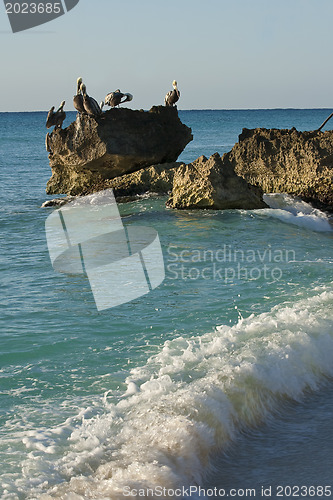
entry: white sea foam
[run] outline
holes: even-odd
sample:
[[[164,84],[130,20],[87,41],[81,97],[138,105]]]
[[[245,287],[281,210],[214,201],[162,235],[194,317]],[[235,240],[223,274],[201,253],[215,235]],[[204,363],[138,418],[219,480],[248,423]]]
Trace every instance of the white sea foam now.
[[[204,472],[209,466],[211,456],[228,444],[241,429],[257,425],[265,419],[270,412],[281,407],[287,398],[299,400],[307,389],[316,389],[324,377],[333,376],[333,290],[322,290],[313,291],[313,297],[277,306],[269,312],[239,320],[233,327],[223,325],[200,337],[180,338],[166,342],[160,352],[149,359],[146,365],[133,369],[127,379],[128,389],[116,405],[104,398],[104,412],[92,418],[83,418],[82,424],[74,429],[70,437],[70,447],[51,465],[65,483],[52,487],[43,495],[35,489],[32,498],[91,499],[123,499],[124,488],[139,489],[160,487],[173,488],[201,484]]]
[[[291,196],[287,194],[264,194],[264,200],[270,208],[266,209],[259,209],[254,211],[255,213],[271,217],[277,218],[283,222],[293,224],[313,231],[322,232],[333,232],[333,224],[331,219],[326,213],[314,208],[309,204],[296,197]]]

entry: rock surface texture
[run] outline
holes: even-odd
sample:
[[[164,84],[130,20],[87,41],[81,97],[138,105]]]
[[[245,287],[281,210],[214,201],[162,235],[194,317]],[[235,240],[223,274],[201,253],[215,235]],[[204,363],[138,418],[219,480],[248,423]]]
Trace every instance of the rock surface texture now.
[[[52,170],[52,177],[48,182],[46,190],[48,194],[63,194],[76,195],[91,191],[92,186],[101,184],[107,179],[111,179],[152,165],[175,162],[180,154],[193,137],[190,129],[180,121],[176,107],[153,106],[149,112],[132,110],[124,108],[109,110],[96,119],[85,115],[78,115],[76,121],[63,130],[56,130],[52,132],[49,142],[51,152],[49,156],[50,165]]]
[[[230,164],[224,163],[219,154],[217,152],[208,159],[203,155],[192,163],[179,167],[175,172],[173,180],[172,194],[167,204],[170,208],[187,209],[199,208],[206,209],[250,209],[263,208],[267,206],[263,201],[261,189],[254,186],[250,186],[244,179],[236,174]]]
[[[49,157],[53,175],[47,185],[47,194],[81,195],[112,187],[118,199],[149,193],[171,194],[168,205],[173,208],[252,209],[265,207],[262,197],[262,193],[286,193],[298,196],[319,208],[333,211],[333,131],[319,132],[300,132],[295,129],[244,129],[233,149],[221,158],[217,152],[208,159],[203,156],[188,165],[176,163],[178,156],[192,138],[191,130],[179,120],[177,108],[157,106],[148,112],[125,109],[113,109],[96,118],[81,115],[66,129],[53,131],[49,141],[51,152]]]
[[[272,129],[258,129],[253,130],[243,129],[238,142],[231,151],[223,156],[223,163],[232,167],[236,172],[250,183],[260,186],[265,193],[286,193],[298,196],[317,207],[332,211],[333,207],[333,131],[319,132],[300,132],[295,129],[286,130]]]
[[[179,162],[172,163],[154,165],[126,175],[112,179],[103,183],[102,189],[112,188],[117,199],[124,197],[140,195],[147,193],[164,194],[168,194],[172,189],[175,171],[183,164]]]

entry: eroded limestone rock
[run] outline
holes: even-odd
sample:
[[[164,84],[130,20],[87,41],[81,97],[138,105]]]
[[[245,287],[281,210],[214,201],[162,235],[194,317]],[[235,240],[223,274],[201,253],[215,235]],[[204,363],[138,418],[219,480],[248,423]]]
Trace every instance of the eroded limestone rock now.
[[[192,139],[191,129],[181,122],[176,107],[153,106],[149,112],[132,110],[124,108],[111,109],[96,118],[78,114],[76,121],[66,128],[53,131],[50,137],[49,144],[51,151],[49,159],[52,172],[52,176],[47,185],[47,194],[64,194],[77,195],[88,191],[91,186],[99,184],[105,180],[110,179],[130,173],[152,165],[175,162],[185,147]]]
[[[250,186],[244,179],[236,174],[230,165],[224,164],[219,154],[217,152],[208,159],[204,156],[200,157],[192,163],[179,167],[174,173],[172,193],[167,205],[172,208],[185,209],[201,208],[204,209],[253,209],[267,207],[262,198],[262,193],[261,189],[254,186]]]

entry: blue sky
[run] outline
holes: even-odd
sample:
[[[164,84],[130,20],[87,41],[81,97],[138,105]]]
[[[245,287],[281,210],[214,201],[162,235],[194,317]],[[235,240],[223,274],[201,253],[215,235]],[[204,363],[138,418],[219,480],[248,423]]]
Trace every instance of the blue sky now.
[[[155,104],[162,104],[166,92],[172,88],[172,80],[177,79],[181,94],[179,109],[314,108],[333,108],[332,84],[333,80],[332,56],[333,42],[333,0],[172,0],[80,0],[79,4],[64,16],[37,28],[12,35],[3,2],[0,8],[1,76],[0,111],[46,110],[66,99],[66,110],[73,109],[72,102],[77,77],[82,76],[87,86],[88,94],[101,101],[109,91],[119,88],[135,95],[130,107],[148,109]]]

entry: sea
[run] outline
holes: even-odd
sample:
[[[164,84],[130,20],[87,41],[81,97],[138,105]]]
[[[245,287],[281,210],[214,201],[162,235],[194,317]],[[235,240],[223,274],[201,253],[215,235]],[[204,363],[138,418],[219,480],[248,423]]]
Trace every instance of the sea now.
[[[53,198],[44,192],[51,173],[44,144],[46,112],[28,113],[0,113],[1,239],[0,266],[1,285],[0,350],[0,496],[2,500],[181,498],[327,498],[333,495],[333,227],[330,215],[284,193],[264,195],[269,208],[254,210],[173,210],[166,207],[167,197],[145,196],[117,205],[124,227],[145,226],[157,231],[164,259],[165,277],[159,286],[134,300],[98,311],[87,275],[61,274],[53,269],[46,240],[45,223],[55,208],[40,208],[44,201]],[[244,128],[295,128],[300,131],[317,129],[333,109],[269,109],[265,110],[207,110],[179,111],[180,119],[193,130],[193,139],[178,159],[187,163],[202,155],[229,152]],[[65,126],[75,119],[75,114],[68,111]]]

